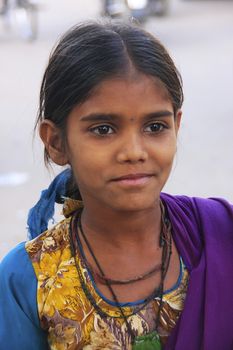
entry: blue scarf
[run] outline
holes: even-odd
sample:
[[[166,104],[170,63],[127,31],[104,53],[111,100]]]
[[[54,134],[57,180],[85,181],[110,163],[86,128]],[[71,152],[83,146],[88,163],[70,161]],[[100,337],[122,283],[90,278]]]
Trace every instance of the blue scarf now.
[[[29,212],[27,221],[28,231],[28,235],[29,239],[35,238],[36,236],[48,229],[48,224],[49,220],[53,220],[55,205],[56,202],[61,202],[62,197],[66,197],[66,191],[67,185],[71,177],[71,169],[66,169],[58,175],[55,178],[47,189],[42,191],[40,198],[36,205],[31,208]]]

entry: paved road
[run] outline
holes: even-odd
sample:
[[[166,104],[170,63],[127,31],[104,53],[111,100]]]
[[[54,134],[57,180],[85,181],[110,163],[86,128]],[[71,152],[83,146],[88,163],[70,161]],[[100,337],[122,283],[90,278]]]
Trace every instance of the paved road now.
[[[203,196],[223,196],[233,201],[233,189],[232,185],[233,169],[232,155],[233,145],[233,103],[232,99],[233,83],[233,1],[211,1],[171,0],[171,10],[168,18],[156,18],[149,20],[145,27],[155,34],[166,44],[174,58],[183,76],[185,93],[183,125],[179,139],[178,152],[174,170],[166,190],[173,193],[182,193]],[[42,148],[37,138],[32,143],[33,128],[37,107],[39,87],[42,75],[50,50],[60,34],[75,22],[88,18],[96,18],[100,10],[100,1],[86,0],[85,2],[70,0],[68,8],[66,0],[47,0],[40,13],[40,30],[38,40],[34,43],[27,43],[14,33],[5,33],[0,22],[0,186],[1,200],[0,209],[1,213],[0,232],[0,259],[13,245],[26,238],[26,214],[38,197],[39,191],[47,185],[53,176],[53,172],[48,173],[43,164]]]

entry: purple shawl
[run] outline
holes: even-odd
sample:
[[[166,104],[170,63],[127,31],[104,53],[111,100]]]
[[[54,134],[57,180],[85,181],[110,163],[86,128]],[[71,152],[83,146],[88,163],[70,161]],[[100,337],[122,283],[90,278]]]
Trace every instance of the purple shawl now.
[[[171,196],[163,193],[161,197],[167,208],[173,229],[173,237],[177,248],[182,258],[190,273],[190,277],[188,289],[183,312],[166,345],[165,350],[233,350],[233,224],[233,214],[232,207],[225,201],[221,199],[211,199],[191,198],[183,196]]]

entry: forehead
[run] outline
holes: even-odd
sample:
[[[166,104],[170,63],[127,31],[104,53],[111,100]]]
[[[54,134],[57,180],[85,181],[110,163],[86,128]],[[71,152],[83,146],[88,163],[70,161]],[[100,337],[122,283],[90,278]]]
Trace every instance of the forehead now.
[[[137,75],[126,77],[127,78],[118,77],[106,80],[97,85],[88,99],[74,109],[78,115],[83,115],[91,113],[99,113],[103,112],[105,113],[124,114],[134,118],[139,114],[144,114],[153,112],[160,109],[169,108],[172,110],[172,103],[168,92],[161,81],[155,78],[138,73]]]
[[[160,98],[169,99],[169,94],[163,83],[159,79],[155,77],[146,76],[145,74],[135,73],[125,77],[116,77],[103,81],[94,88],[90,98],[98,99],[105,98],[106,94],[110,99],[116,99],[120,97],[127,91],[127,96],[140,94],[144,96],[153,96],[153,98],[159,97]]]

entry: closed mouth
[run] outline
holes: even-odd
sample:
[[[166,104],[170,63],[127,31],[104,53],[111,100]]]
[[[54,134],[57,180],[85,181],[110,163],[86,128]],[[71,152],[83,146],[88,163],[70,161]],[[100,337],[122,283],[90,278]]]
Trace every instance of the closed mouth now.
[[[135,180],[144,178],[148,178],[153,176],[152,174],[144,173],[141,173],[137,174],[129,174],[115,178],[111,181],[116,181],[131,180]]]
[[[141,187],[147,184],[153,176],[154,175],[146,173],[141,173],[139,174],[129,174],[122,176],[113,179],[112,182],[119,184],[120,186],[127,187]]]

